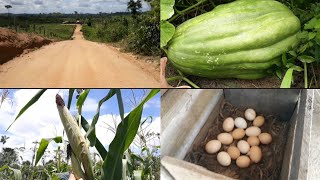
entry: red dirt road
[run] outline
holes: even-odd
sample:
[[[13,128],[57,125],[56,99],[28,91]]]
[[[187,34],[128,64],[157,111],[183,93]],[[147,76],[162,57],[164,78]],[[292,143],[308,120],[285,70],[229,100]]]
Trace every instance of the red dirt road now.
[[[63,41],[50,44],[30,53],[14,59],[0,66],[0,86],[5,88],[14,87],[22,88],[23,87],[74,87],[83,87],[128,88],[149,88],[160,87],[159,80],[152,74],[140,68],[135,62],[136,60],[132,57],[122,53],[110,46],[85,40],[80,30],[82,26],[78,25],[74,34],[74,40]]]

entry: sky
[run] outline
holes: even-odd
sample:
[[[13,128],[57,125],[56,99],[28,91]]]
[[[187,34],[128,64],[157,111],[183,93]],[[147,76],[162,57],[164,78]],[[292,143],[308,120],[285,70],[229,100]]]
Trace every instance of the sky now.
[[[17,90],[9,90],[9,98],[3,102],[0,108],[0,136],[5,135],[10,137],[4,145],[6,147],[14,148],[25,147],[26,151],[19,153],[26,160],[31,161],[33,152],[32,151],[35,145],[31,142],[39,141],[43,138],[52,138],[58,136],[63,136],[63,126],[60,119],[55,102],[55,96],[57,93],[61,95],[67,105],[68,94],[68,90],[50,89],[46,91],[36,103],[32,106],[21,116],[17,120],[7,132],[6,130],[13,121],[22,108],[39,90],[35,89],[21,89]],[[115,96],[101,106],[99,120],[96,126],[96,133],[97,137],[100,141],[107,149],[114,137],[114,133],[107,129],[108,125],[115,127],[114,123],[119,124],[121,120],[119,113],[117,99]],[[157,95],[146,103],[143,110],[142,119],[152,116],[152,120],[149,118],[147,122],[141,128],[151,132],[160,133],[160,96],[159,93]],[[108,93],[109,89],[95,89],[90,91],[82,109],[82,114],[90,124],[96,111],[99,100],[103,98]],[[125,115],[129,113],[134,107],[132,91],[128,89],[121,89],[124,106]],[[143,95],[148,93],[149,90],[135,89],[133,91],[138,103],[142,99]],[[73,115],[75,115],[77,111],[75,107],[76,99],[76,93],[75,92],[70,110]],[[149,142],[150,147],[160,145],[160,140],[156,138]],[[48,147],[48,151],[52,152],[59,146],[55,143],[51,143]],[[139,153],[139,148],[133,144],[131,147],[136,153]],[[90,148],[91,153],[96,152],[95,148]],[[0,149],[2,149],[3,145],[1,142]],[[60,143],[61,148],[66,148]],[[66,135],[62,139],[67,140]],[[138,142],[137,136],[134,142]],[[53,156],[47,158],[48,161]],[[0,88],[0,94],[2,91]]]
[[[129,0],[0,0],[0,13],[7,13],[7,9],[3,6],[10,4],[13,8],[10,9],[10,12],[16,14],[25,13],[29,14],[48,13],[57,12],[70,14],[75,12],[73,11],[78,11],[78,13],[89,13],[96,14],[100,12],[106,13],[123,12],[127,12],[127,4]],[[142,6],[141,10],[144,11],[150,10],[150,4],[142,0]]]

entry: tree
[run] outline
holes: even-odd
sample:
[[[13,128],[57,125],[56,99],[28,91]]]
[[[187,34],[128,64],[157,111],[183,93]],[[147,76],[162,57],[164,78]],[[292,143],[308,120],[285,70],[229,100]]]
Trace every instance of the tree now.
[[[10,137],[8,137],[4,135],[5,136],[1,136],[1,140],[0,141],[3,145],[4,147],[4,145],[7,141],[9,138]]]
[[[9,9],[13,7],[10,5],[5,5],[5,7],[8,11],[8,18],[9,16]]]
[[[6,164],[12,167],[14,167],[12,166],[18,162],[18,155],[16,151],[14,150],[16,149],[8,148],[3,148],[2,154],[1,152],[0,155],[0,167],[1,167]]]
[[[142,7],[141,0],[135,0],[137,1],[133,0],[130,0],[127,5],[127,9],[130,11],[131,11],[132,16],[135,18],[138,13],[139,9]]]

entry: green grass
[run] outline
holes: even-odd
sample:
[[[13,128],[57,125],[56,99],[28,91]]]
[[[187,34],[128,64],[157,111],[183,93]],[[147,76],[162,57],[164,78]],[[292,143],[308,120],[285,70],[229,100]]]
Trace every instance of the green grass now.
[[[69,25],[53,24],[39,24],[35,25],[31,25],[30,24],[29,29],[24,30],[29,33],[34,33],[51,39],[62,40],[66,40],[71,39],[72,36],[75,28],[77,26],[73,25]]]

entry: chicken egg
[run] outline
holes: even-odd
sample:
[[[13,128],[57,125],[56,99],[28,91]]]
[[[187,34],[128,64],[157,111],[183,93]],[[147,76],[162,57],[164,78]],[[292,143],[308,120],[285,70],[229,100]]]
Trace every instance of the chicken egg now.
[[[254,119],[253,124],[253,126],[261,127],[264,123],[265,122],[265,118],[262,116],[258,116]]]
[[[233,136],[232,138],[231,134],[227,133],[220,133],[217,137],[218,140],[223,144],[228,145],[232,143],[233,141]]]
[[[231,159],[235,160],[240,156],[240,152],[238,148],[234,146],[230,146],[227,150],[227,152],[231,158]]]
[[[239,157],[238,157],[236,161],[237,166],[241,168],[245,168],[249,167],[250,163],[250,158],[247,156],[243,155]]]
[[[246,110],[245,113],[245,118],[250,121],[253,121],[255,119],[256,115],[256,112],[252,109],[250,108]]]
[[[206,152],[210,154],[213,154],[219,151],[221,147],[221,142],[217,140],[212,140],[208,142],[205,147]]]
[[[235,120],[235,126],[238,128],[244,129],[247,128],[247,123],[244,118],[241,117],[237,117]]]
[[[228,153],[227,153],[223,151],[221,152],[219,152],[217,156],[217,159],[220,165],[225,166],[229,166],[231,163],[231,159]]]
[[[252,146],[249,151],[249,153],[248,153],[251,160],[255,163],[257,163],[261,161],[262,157],[262,152],[260,148],[261,147],[256,146]]]
[[[242,129],[240,128],[238,128],[234,130],[231,134],[233,138],[233,139],[237,140],[242,139],[245,135],[245,131]]]
[[[244,140],[240,140],[237,144],[237,146],[241,153],[244,154],[248,153],[249,149],[250,149],[250,145],[245,141]]]
[[[223,130],[227,132],[229,132],[233,130],[234,126],[234,119],[231,117],[229,117],[225,119],[223,123]]]
[[[259,136],[257,135],[261,134],[261,129],[260,128],[255,126],[250,126],[252,127],[247,128],[245,132],[247,136]]]
[[[261,143],[263,144],[267,144],[271,143],[272,139],[272,136],[268,133],[261,133],[258,137]]]
[[[258,146],[260,143],[260,141],[258,137],[254,136],[249,136],[251,137],[248,137],[247,141],[250,146]]]

